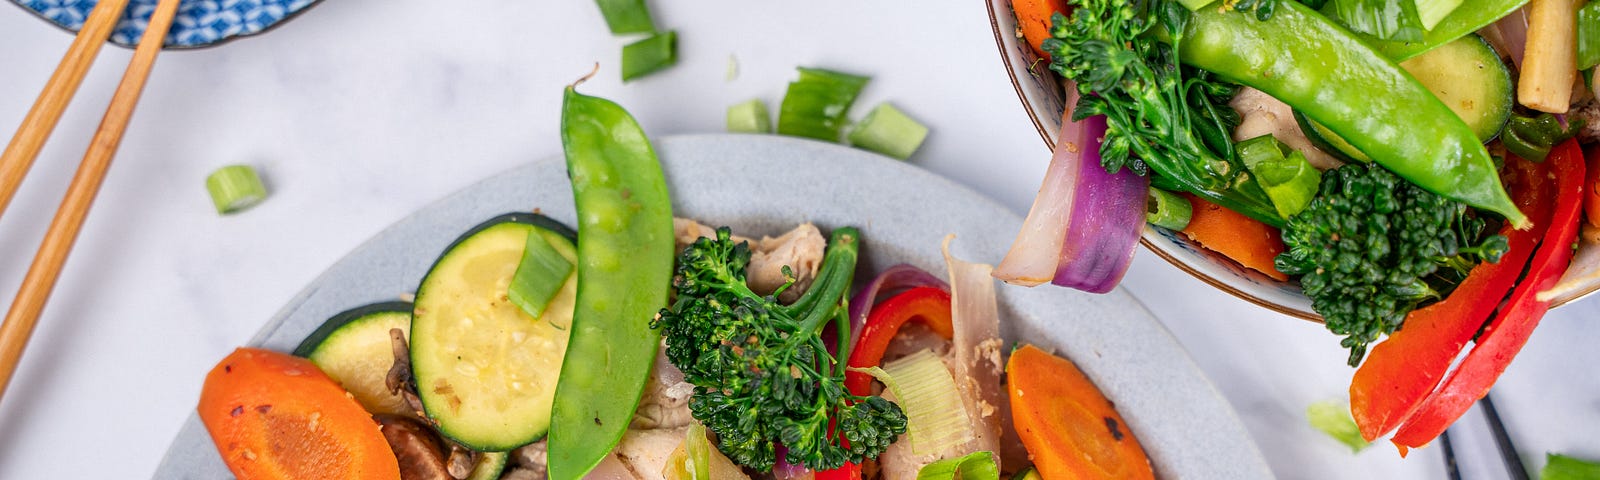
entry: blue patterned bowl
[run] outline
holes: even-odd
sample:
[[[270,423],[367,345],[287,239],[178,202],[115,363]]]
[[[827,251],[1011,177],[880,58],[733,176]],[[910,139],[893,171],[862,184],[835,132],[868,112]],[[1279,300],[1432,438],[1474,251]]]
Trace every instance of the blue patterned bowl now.
[[[321,0],[185,0],[180,5],[171,30],[165,41],[165,47],[178,49],[206,47],[239,37],[259,34],[305,10]],[[78,31],[97,0],[10,0],[15,4],[69,31]],[[149,17],[159,0],[130,0],[127,10],[110,36],[110,42],[133,48],[145,29]]]

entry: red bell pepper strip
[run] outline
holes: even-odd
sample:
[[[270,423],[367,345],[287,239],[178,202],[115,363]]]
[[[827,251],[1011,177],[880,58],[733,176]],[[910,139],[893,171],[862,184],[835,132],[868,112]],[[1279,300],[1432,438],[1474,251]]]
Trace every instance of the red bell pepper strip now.
[[[1587,191],[1585,208],[1589,224],[1596,227],[1600,227],[1600,145],[1590,147],[1585,154],[1589,162],[1588,169],[1588,179],[1585,187]]]
[[[1436,437],[1487,393],[1528,339],[1550,305],[1537,299],[1537,293],[1553,286],[1567,269],[1573,252],[1572,246],[1578,233],[1585,179],[1584,157],[1575,140],[1570,140],[1553,150],[1545,162],[1551,164],[1557,185],[1556,204],[1546,237],[1537,249],[1524,280],[1517,286],[1495,320],[1485,330],[1457,369],[1446,378],[1439,390],[1430,395],[1413,415],[1397,432],[1392,440],[1398,446],[1415,448],[1426,444]]]
[[[879,366],[891,340],[906,323],[915,320],[930,328],[934,333],[948,340],[954,337],[950,294],[941,288],[924,286],[910,289],[877,303],[871,310],[846,365],[852,368],[867,368]],[[861,480],[861,465],[848,461],[844,466],[836,469],[815,472],[815,480]],[[845,385],[853,395],[871,395],[872,376],[856,371],[847,371]]]
[[[856,345],[852,350],[846,366],[853,368],[868,368],[878,366],[892,339],[907,322],[916,320],[930,328],[934,333],[946,339],[953,338],[953,329],[950,293],[936,287],[916,287],[889,298],[873,306]],[[846,373],[845,387],[855,395],[871,395],[872,376],[859,372],[851,371]]]
[[[1369,442],[1397,428],[1421,405],[1424,398],[1436,388],[1462,350],[1489,318],[1518,280],[1548,226],[1554,204],[1554,180],[1549,177],[1549,166],[1511,157],[1507,164],[1509,175],[1507,187],[1516,205],[1534,223],[1531,229],[1518,230],[1507,224],[1498,233],[1507,237],[1509,248],[1497,263],[1484,263],[1474,267],[1447,299],[1409,313],[1402,327],[1373,348],[1354,376],[1349,389],[1351,412],[1364,438]]]

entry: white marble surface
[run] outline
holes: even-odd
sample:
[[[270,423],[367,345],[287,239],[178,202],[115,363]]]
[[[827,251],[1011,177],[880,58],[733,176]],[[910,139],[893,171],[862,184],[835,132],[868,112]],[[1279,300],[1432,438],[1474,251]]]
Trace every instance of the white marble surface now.
[[[722,130],[724,107],[757,95],[776,105],[796,65],[822,66],[874,76],[856,112],[886,99],[933,127],[933,135],[912,161],[997,198],[1020,212],[1026,210],[1048,156],[1002,73],[982,2],[897,2],[717,0],[655,3],[659,25],[680,30],[680,65],[666,72],[625,86],[616,81],[620,41],[609,36],[592,2],[344,0],[326,2],[274,32],[213,49],[162,55],[115,165],[0,412],[0,478],[141,478],[149,475],[182,420],[192,410],[204,373],[325,267],[391,222],[454,190],[525,161],[558,153],[557,116],[561,88],[599,61],[605,69],[585,90],[620,101],[655,135]],[[1144,251],[1125,284],[1169,326],[1235,406],[1280,478],[1446,478],[1438,447],[1402,459],[1382,445],[1355,455],[1306,426],[1302,410],[1313,401],[1343,398],[1350,374],[1334,338],[1313,324],[1270,313],[1210,289]],[[1524,456],[1537,466],[1546,450],[1600,458],[1600,376],[1595,375],[1600,300],[1592,299],[1551,314],[1494,394]],[[0,300],[8,304],[129,55],[127,50],[107,48],[0,225]],[[9,138],[72,37],[12,7],[0,6],[0,130]],[[239,216],[217,217],[202,188],[204,175],[221,164],[256,164],[275,192],[268,202]],[[724,80],[731,57],[737,59],[737,79]]]

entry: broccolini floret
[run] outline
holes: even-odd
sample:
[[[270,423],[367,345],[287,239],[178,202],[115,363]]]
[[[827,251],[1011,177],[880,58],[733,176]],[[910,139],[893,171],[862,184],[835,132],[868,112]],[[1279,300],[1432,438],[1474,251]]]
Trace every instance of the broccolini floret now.
[[[656,325],[664,330],[668,359],[684,372],[686,381],[696,386],[689,403],[692,415],[717,434],[720,450],[734,462],[766,472],[774,466],[777,443],[787,448],[787,462],[822,471],[880,455],[907,427],[907,418],[897,405],[879,396],[853,396],[844,386],[844,364],[830,354],[820,334],[828,321],[835,321],[841,345],[850,340],[846,302],[857,259],[859,233],[852,227],[834,230],[817,277],[808,291],[791,305],[780,305],[775,294],[761,297],[746,286],[745,271],[752,255],[746,243],[732,241],[729,229],[719,228],[715,238],[701,238],[681,252],[672,285],[676,298],[671,307],[661,310]]]
[[[1485,221],[1470,215],[1469,207],[1419,188],[1380,167],[1355,163],[1325,172],[1317,195],[1304,210],[1290,218],[1282,232],[1287,251],[1276,258],[1275,267],[1285,274],[1300,276],[1300,283],[1329,330],[1346,337],[1340,343],[1350,350],[1349,365],[1359,365],[1369,344],[1401,327],[1407,314],[1425,302],[1441,299],[1480,261],[1497,262],[1509,246],[1504,236],[1494,235],[1481,239]]]

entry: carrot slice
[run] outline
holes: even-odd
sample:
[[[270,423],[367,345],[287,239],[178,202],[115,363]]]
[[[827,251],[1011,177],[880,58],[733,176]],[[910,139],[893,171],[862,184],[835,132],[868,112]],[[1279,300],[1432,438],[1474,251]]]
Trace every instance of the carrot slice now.
[[[1181,230],[1187,237],[1208,249],[1279,281],[1287,281],[1288,277],[1274,268],[1274,258],[1286,249],[1278,229],[1188,193],[1182,195],[1193,203],[1193,215],[1187,227]]]
[[[1022,32],[1024,39],[1040,58],[1048,60],[1050,56],[1040,46],[1045,39],[1051,38],[1050,32],[1052,15],[1059,12],[1065,15],[1070,12],[1065,0],[1013,0],[1012,6],[1016,14],[1019,27]]]
[[[381,433],[378,423],[346,392],[308,360],[276,352],[252,348],[238,348],[209,372],[196,409],[228,467],[241,480],[373,479],[392,480],[400,478],[397,460]]]
[[[1113,405],[1074,364],[1030,345],[1026,345],[1012,353],[1007,366],[1007,384],[1016,430],[1041,476],[1046,479],[1153,479],[1154,475],[1146,454]]]

